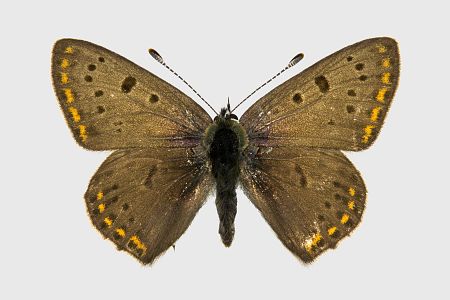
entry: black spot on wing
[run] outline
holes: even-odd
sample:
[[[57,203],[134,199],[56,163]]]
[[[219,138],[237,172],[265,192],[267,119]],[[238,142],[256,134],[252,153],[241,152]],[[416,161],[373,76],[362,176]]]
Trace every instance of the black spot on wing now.
[[[328,80],[322,75],[315,77],[315,83],[319,88],[320,92],[324,93],[328,92],[330,87],[329,84]]]
[[[364,64],[363,63],[359,63],[355,65],[355,69],[358,71],[360,71],[364,69]]]
[[[100,97],[105,93],[101,90],[97,90],[94,95],[96,96],[94,97]]]
[[[302,95],[299,93],[295,93],[292,98],[293,102],[294,102],[298,104],[302,103],[303,101]]]
[[[105,113],[105,108],[102,106],[97,106],[97,113],[102,114],[104,111]]]
[[[136,85],[137,81],[134,77],[130,76],[127,76],[123,81],[121,87],[121,89],[123,93],[127,93],[131,92],[132,88]]]
[[[155,94],[151,94],[149,98],[150,103],[155,103],[159,101],[159,96]]]

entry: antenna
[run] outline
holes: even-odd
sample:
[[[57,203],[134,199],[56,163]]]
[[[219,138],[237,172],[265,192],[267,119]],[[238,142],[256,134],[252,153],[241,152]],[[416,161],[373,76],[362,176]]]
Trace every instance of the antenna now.
[[[172,73],[176,76],[190,88],[203,102],[207,104],[210,109],[213,110],[216,115],[218,115],[218,114],[214,108],[196,91],[193,87],[178,74],[168,65],[165,63],[161,55],[155,50],[150,48],[148,51],[149,53],[153,58],[164,66]]]
[[[235,107],[231,111],[231,113],[237,108],[244,102],[259,90],[266,85],[276,78],[284,72],[296,64],[301,60],[303,59],[304,55],[303,53],[299,53],[292,59],[290,61],[286,67],[285,67],[275,75],[267,81],[260,86],[245,98]]]

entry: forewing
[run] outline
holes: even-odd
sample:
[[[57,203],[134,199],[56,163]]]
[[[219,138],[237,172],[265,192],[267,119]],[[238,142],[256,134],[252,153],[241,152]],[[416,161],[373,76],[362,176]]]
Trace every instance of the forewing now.
[[[54,45],[52,60],[52,76],[55,91],[69,126],[77,142],[83,147],[94,150],[120,149],[134,147],[169,146],[188,147],[199,144],[202,134],[212,120],[206,112],[191,99],[174,87],[149,72],[126,59],[102,47],[85,41],[70,39],[61,39]]]
[[[350,233],[359,223],[365,206],[366,190],[362,179],[359,173],[351,163],[340,151],[302,148],[290,150],[286,148],[260,148],[258,152],[249,155],[241,170],[240,181],[244,191],[276,233],[278,237],[289,250],[305,262],[310,262],[327,249],[335,247],[338,241]]]
[[[204,154],[196,154],[190,149],[177,148],[179,149],[148,149],[118,150],[108,157],[92,178],[85,196],[89,215],[94,225],[102,234],[106,238],[111,240],[117,245],[118,249],[127,251],[144,264],[149,264],[174,243],[183,234],[206,199],[212,185],[209,168],[206,163]]]
[[[375,38],[363,41],[347,47],[329,56],[277,87],[259,100],[245,112],[240,121],[248,133],[250,140],[257,144],[270,146],[274,145],[281,146],[286,145],[315,147],[356,151],[364,149],[370,146],[376,138],[389,108],[397,86],[399,75],[399,54],[397,44],[392,38]]]

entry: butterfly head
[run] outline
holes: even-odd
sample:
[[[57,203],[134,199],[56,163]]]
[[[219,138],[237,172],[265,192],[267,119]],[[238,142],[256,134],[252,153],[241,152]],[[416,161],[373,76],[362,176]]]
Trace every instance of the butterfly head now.
[[[214,122],[216,123],[220,121],[219,120],[223,121],[228,120],[233,120],[237,121],[238,119],[238,118],[234,113],[233,115],[230,108],[229,97],[228,100],[227,106],[221,109],[220,114],[219,114],[214,118]]]
[[[225,120],[233,120],[237,121],[238,119],[238,118],[234,113],[233,115],[230,111],[230,109],[228,105],[227,108],[222,108],[219,115],[217,115],[214,119],[215,122],[218,122],[220,119],[224,121]]]

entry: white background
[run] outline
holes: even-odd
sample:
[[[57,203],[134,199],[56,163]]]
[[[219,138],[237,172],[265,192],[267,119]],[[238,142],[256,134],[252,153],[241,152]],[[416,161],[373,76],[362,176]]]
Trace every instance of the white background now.
[[[449,86],[449,10],[444,1],[420,1],[420,6],[413,1],[279,1],[269,5],[262,1],[182,1],[178,3],[166,1],[61,1],[9,1],[2,4],[0,15],[1,45],[0,71],[1,209],[0,298],[85,299],[245,299],[374,299],[414,298],[448,299],[449,257],[449,167],[448,150],[450,105]],[[230,249],[224,248],[217,233],[218,221],[213,198],[203,207],[188,230],[177,243],[175,252],[171,248],[152,267],[144,267],[124,252],[119,252],[93,228],[86,213],[83,195],[90,178],[109,153],[87,151],[77,146],[65,122],[52,88],[50,77],[50,58],[53,42],[64,37],[80,38],[99,44],[128,58],[170,82],[197,100],[187,87],[149,56],[146,49],[153,47],[217,109],[224,105],[228,96],[235,104],[279,70],[298,52],[305,52],[305,59],[250,100],[236,112],[240,116],[250,104],[275,86],[323,57],[357,41],[376,36],[392,36],[399,42],[402,65],[399,87],[382,131],[373,147],[364,152],[347,154],[363,174],[369,192],[362,224],[333,251],[329,251],[311,265],[304,265],[285,249],[248,199],[239,191],[235,241]]]

